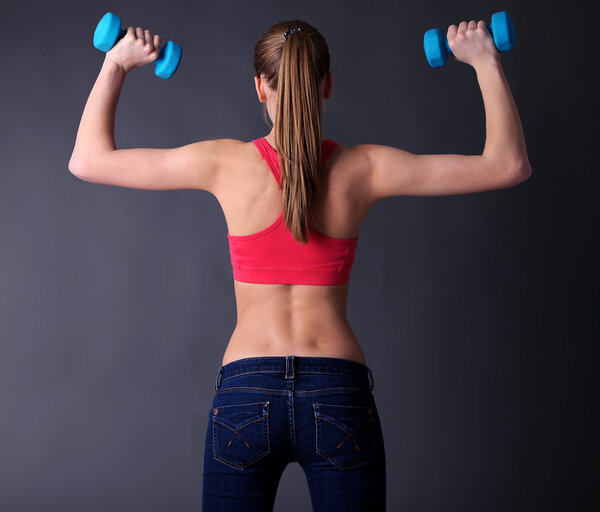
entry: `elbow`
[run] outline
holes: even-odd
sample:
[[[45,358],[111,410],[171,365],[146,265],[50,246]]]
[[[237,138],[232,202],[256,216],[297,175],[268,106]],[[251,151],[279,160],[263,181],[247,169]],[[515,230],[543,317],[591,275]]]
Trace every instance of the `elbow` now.
[[[530,164],[528,160],[526,160],[511,168],[508,172],[508,187],[515,186],[525,181],[530,177],[532,173],[532,169]]]
[[[84,174],[84,166],[82,162],[78,162],[78,161],[71,158],[71,159],[68,164],[68,168],[71,174],[81,179]]]

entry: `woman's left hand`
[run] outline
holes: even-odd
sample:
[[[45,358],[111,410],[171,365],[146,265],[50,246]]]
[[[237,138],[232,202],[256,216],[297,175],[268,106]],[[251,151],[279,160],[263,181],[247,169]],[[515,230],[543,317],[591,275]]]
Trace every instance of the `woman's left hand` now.
[[[138,26],[134,31],[134,27],[128,25],[127,32],[115,45],[112,49],[107,52],[105,58],[116,63],[126,72],[133,68],[143,66],[156,60],[159,54],[160,46],[160,35],[152,35],[150,30],[144,30]]]

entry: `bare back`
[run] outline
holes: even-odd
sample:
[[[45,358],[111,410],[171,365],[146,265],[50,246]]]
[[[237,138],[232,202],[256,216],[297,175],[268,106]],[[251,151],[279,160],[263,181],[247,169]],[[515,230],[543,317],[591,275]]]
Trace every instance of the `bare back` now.
[[[237,323],[224,355],[222,364],[245,357],[297,355],[347,358],[366,364],[366,360],[358,342],[348,323],[346,311],[348,291],[348,283],[337,285],[257,284],[234,281],[237,310]],[[215,196],[223,209],[229,233],[233,235],[249,235],[260,231],[273,223],[281,211],[281,192],[268,166],[252,142],[239,142],[228,157],[222,182],[215,187]],[[314,229],[328,236],[339,238],[355,238],[373,202],[364,189],[364,170],[367,162],[352,148],[338,146],[321,170],[320,187],[314,202]]]

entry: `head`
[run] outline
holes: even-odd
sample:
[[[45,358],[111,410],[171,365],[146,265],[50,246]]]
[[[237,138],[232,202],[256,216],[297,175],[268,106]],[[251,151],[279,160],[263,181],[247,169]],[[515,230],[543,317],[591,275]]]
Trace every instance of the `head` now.
[[[308,23],[299,20],[280,21],[264,33],[255,46],[254,61],[255,75],[254,79],[259,100],[272,121],[275,145],[278,154],[281,173],[282,208],[285,225],[297,242],[306,243],[313,196],[318,189],[319,170],[321,166],[321,116],[324,98],[330,98],[333,78],[330,70],[330,58],[327,44],[322,35]],[[292,32],[284,39],[287,30],[295,28],[301,29]]]

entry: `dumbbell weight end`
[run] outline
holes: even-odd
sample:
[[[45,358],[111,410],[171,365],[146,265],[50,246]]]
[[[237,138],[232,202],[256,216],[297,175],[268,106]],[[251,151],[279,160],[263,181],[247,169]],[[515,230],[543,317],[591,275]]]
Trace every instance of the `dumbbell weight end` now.
[[[95,30],[93,38],[94,47],[104,52],[108,52],[121,38],[125,36],[126,30],[122,29],[121,17],[109,12],[102,17]]]
[[[159,51],[159,55],[155,61],[155,73],[159,78],[167,79],[171,77],[176,71],[181,61],[182,49],[180,45],[172,41],[168,41]]]

